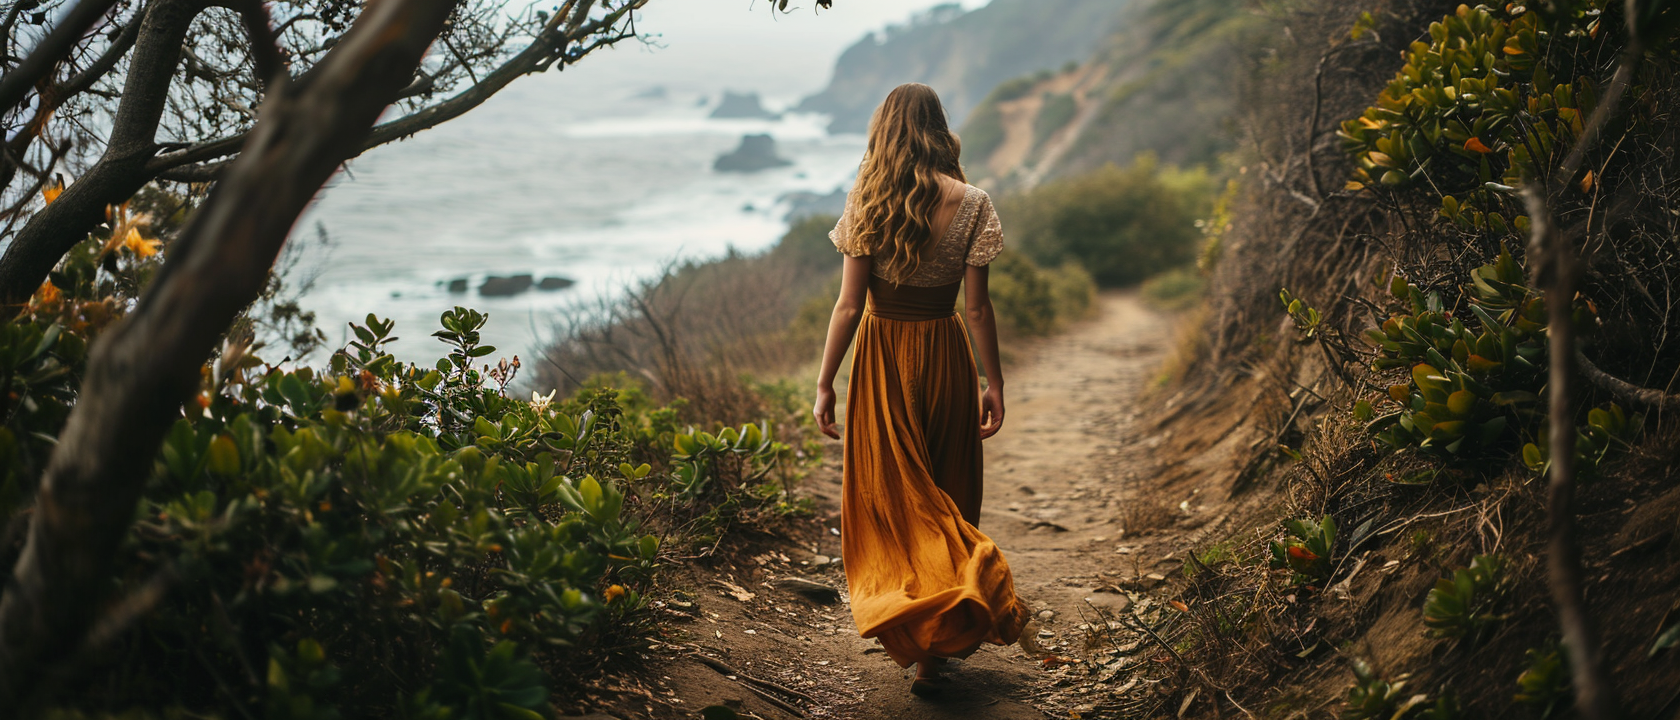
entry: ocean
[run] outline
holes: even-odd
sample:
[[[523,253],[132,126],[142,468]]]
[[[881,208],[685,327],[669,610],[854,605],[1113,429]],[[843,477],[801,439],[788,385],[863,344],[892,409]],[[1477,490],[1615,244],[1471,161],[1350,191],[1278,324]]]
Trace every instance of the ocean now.
[[[862,135],[826,135],[822,115],[785,115],[779,119],[708,119],[724,90],[759,92],[768,110],[778,110],[823,87],[839,52],[869,29],[898,20],[933,2],[845,3],[853,10],[769,17],[765,4],[714,0],[653,0],[638,25],[657,35],[653,44],[633,43],[590,56],[563,72],[524,77],[461,118],[358,157],[328,187],[292,233],[299,257],[287,280],[294,285],[316,278],[302,301],[336,349],[348,338],[348,323],[372,314],[396,320],[394,352],[405,361],[430,362],[444,349],[431,335],[442,312],[461,304],[489,313],[483,338],[503,355],[532,356],[549,342],[556,321],[578,303],[616,294],[673,262],[767,249],[785,232],[788,192],[828,193],[851,180],[865,145]],[[752,173],[714,172],[714,159],[739,145],[744,134],[769,134],[790,165]],[[509,297],[483,297],[476,289],[490,275],[567,278],[576,284],[558,291],[531,290]],[[466,279],[466,292],[450,292],[450,280]]]

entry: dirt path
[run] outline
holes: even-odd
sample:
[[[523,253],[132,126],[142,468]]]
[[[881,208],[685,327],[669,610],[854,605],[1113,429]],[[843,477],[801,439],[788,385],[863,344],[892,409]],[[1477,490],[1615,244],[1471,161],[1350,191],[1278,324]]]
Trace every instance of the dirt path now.
[[[1125,595],[1112,592],[1115,582],[1153,571],[1141,558],[1160,556],[1126,544],[1121,532],[1125,509],[1119,490],[1127,476],[1151,467],[1147,443],[1137,443],[1135,397],[1154,379],[1169,344],[1169,320],[1144,307],[1135,294],[1103,294],[1095,317],[1015,354],[1009,369],[1008,412],[1004,431],[985,445],[987,493],[981,525],[1009,558],[1019,594],[1039,614],[1027,631],[1037,657],[1018,646],[986,647],[953,668],[953,689],[942,702],[921,701],[908,694],[910,671],[897,668],[872,642],[859,639],[844,601],[822,606],[786,591],[785,577],[799,577],[845,588],[838,553],[837,515],[828,515],[805,539],[755,556],[743,567],[730,566],[695,590],[694,618],[684,645],[711,658],[711,665],[677,663],[670,669],[671,710],[693,712],[706,705],[724,704],[768,718],[796,716],[765,697],[787,700],[807,717],[1012,719],[1045,717],[1036,700],[1046,692],[1047,674],[1041,670],[1043,654],[1078,653],[1083,634],[1077,630],[1086,601],[1098,605],[1128,602]],[[837,466],[812,477],[810,488],[831,509],[837,508],[838,476]],[[735,682],[719,682],[727,669]]]

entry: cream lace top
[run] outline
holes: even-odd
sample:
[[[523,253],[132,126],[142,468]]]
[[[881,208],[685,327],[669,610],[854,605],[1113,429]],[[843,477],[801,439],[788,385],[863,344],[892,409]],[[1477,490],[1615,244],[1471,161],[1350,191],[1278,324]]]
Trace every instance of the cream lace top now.
[[[1001,223],[987,192],[967,184],[960,206],[943,236],[927,250],[916,272],[898,284],[926,287],[945,285],[963,280],[966,266],[986,266],[1003,250]],[[867,255],[869,249],[857,247],[852,241],[849,225],[854,214],[852,202],[848,201],[847,208],[829,235],[837,250],[851,257]],[[880,267],[876,265],[872,273],[885,278]]]

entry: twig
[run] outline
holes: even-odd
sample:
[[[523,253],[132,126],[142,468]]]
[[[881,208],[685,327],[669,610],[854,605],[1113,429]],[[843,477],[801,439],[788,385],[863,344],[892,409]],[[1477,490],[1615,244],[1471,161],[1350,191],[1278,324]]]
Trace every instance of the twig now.
[[[1680,403],[1680,397],[1656,389],[1640,387],[1615,377],[1605,372],[1593,363],[1577,348],[1574,355],[1575,362],[1582,375],[1596,386],[1610,393],[1623,402],[1636,406],[1657,409]]]
[[[814,700],[808,696],[775,683],[754,678],[738,671],[724,663],[696,651],[692,657],[726,677],[733,677],[745,687],[779,708],[799,717],[804,717],[804,713],[800,708],[772,695],[770,691],[778,692],[794,698],[800,699],[808,703],[815,704]]]

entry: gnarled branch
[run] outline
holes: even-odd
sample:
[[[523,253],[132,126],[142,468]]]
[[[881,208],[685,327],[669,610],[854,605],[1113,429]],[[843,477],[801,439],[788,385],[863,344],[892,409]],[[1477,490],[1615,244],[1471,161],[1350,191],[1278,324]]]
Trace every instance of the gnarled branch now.
[[[50,693],[68,656],[80,647],[107,590],[113,557],[131,521],[146,478],[165,433],[197,386],[200,367],[234,317],[262,291],[275,257],[300,213],[344,160],[356,153],[379,114],[406,84],[459,0],[375,0],[322,62],[296,81],[277,81],[242,152],[173,245],[171,258],[131,314],[107,330],[93,348],[78,401],[43,476],[25,548],[0,604],[0,706],[26,712]]]

